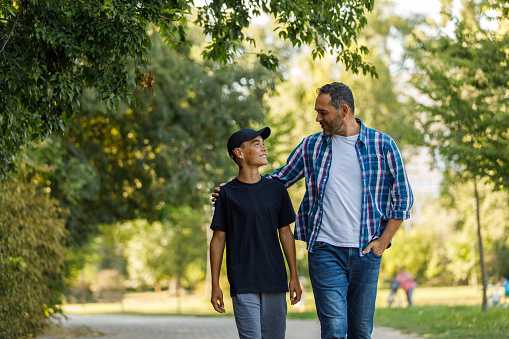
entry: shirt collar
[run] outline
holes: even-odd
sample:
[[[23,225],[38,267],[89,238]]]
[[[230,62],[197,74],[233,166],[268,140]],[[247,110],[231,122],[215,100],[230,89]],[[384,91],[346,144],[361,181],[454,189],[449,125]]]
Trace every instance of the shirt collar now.
[[[359,134],[358,140],[365,144],[366,142],[367,137],[366,136],[367,132],[367,128],[366,127],[361,120],[361,119],[356,118],[357,123],[360,124],[361,128]]]

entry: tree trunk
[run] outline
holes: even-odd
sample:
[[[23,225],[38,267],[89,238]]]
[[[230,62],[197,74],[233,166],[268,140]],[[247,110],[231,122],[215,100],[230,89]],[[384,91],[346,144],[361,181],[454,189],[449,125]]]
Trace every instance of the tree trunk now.
[[[483,299],[482,308],[483,312],[488,312],[487,293],[487,275],[484,257],[483,245],[481,231],[480,213],[479,202],[479,196],[477,188],[477,183],[474,178],[474,186],[476,203],[477,229],[478,236],[479,242],[479,246],[480,260],[482,272],[483,290]]]

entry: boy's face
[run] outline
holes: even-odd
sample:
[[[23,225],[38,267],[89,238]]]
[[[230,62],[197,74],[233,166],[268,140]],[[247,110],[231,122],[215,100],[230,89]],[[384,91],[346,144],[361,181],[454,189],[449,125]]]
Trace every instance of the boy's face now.
[[[242,144],[240,148],[242,153],[244,162],[248,165],[256,165],[260,166],[268,164],[267,157],[267,148],[265,147],[263,138],[260,136],[258,136],[253,139],[246,141]]]

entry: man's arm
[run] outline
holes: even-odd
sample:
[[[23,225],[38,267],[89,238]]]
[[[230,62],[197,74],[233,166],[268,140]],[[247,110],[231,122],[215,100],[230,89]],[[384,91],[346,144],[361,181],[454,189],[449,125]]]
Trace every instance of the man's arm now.
[[[294,305],[300,301],[302,292],[299,281],[296,263],[296,256],[295,241],[290,226],[285,226],[279,229],[279,234],[280,240],[290,271],[290,275],[291,277],[289,285],[290,295],[291,304]]]
[[[370,242],[362,252],[364,255],[371,250],[378,255],[382,255],[400,226],[402,221],[410,217],[410,210],[413,204],[413,195],[406,172],[404,168],[403,160],[395,142],[391,140],[388,152],[386,158],[386,165],[391,174],[393,183],[390,188],[391,192],[392,206],[393,207],[389,214],[389,219],[380,237]]]
[[[265,176],[270,179],[275,179],[285,184],[286,189],[291,186],[304,177],[304,154],[305,140],[303,140],[292,152],[288,158],[287,163],[283,166],[277,169],[271,174]]]
[[[389,218],[404,220],[408,219],[410,216],[410,210],[413,204],[414,197],[410,185],[404,166],[402,158],[398,148],[394,140],[391,140],[389,149],[386,158],[386,165],[392,176],[392,186],[390,186],[392,203],[392,209],[389,214]]]
[[[223,256],[225,245],[226,232],[218,230],[214,230],[213,236],[210,243],[210,257],[211,271],[212,283],[211,302],[215,310],[219,313],[225,313],[223,295],[219,282],[220,273]]]
[[[367,254],[371,250],[377,255],[381,256],[391,241],[394,235],[400,226],[403,220],[393,219],[389,219],[380,237],[370,242],[362,252],[363,254]]]
[[[304,158],[303,154],[304,142],[303,140],[292,152],[288,158],[287,163],[283,166],[277,169],[271,174],[267,174],[266,177],[270,179],[275,179],[280,181],[285,184],[287,188],[291,186],[304,177]],[[225,185],[223,182],[219,187],[215,187],[211,196],[211,200],[214,206],[218,198],[221,187]]]

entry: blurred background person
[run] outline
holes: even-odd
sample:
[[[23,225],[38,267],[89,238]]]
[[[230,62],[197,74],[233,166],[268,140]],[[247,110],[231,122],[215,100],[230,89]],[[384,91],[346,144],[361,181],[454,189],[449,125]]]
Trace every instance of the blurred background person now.
[[[412,274],[404,270],[402,266],[398,269],[398,273],[395,279],[395,280],[402,289],[406,292],[408,304],[409,307],[413,306],[412,297],[413,292],[417,284],[417,283],[413,277]]]

